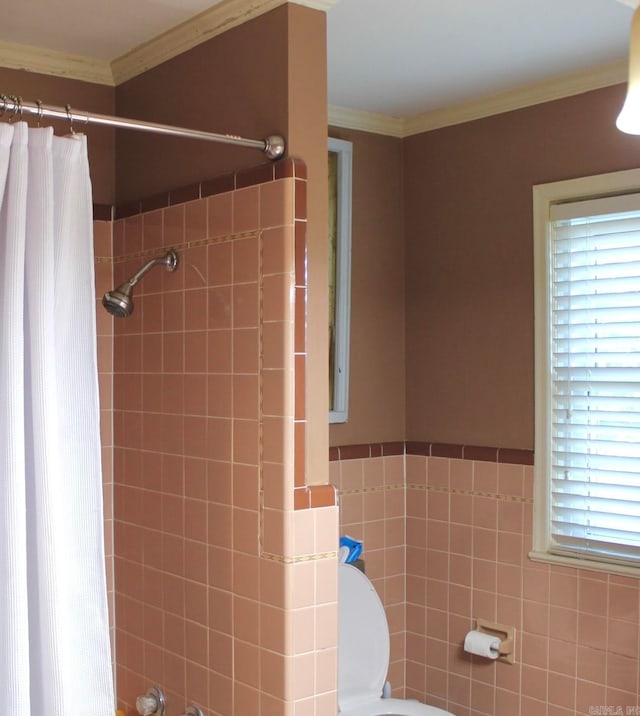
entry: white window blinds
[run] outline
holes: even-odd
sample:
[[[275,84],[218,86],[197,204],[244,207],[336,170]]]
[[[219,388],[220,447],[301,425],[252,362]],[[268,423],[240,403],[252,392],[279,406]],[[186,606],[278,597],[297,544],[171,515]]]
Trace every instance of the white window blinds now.
[[[623,564],[640,561],[640,194],[555,205],[550,206],[549,254],[548,401],[549,441],[547,456],[550,479],[550,552],[561,555],[577,556]]]

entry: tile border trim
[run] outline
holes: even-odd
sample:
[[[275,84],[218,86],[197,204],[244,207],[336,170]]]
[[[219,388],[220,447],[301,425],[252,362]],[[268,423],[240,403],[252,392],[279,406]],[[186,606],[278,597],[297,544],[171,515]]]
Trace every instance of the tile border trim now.
[[[261,553],[260,557],[263,559],[285,565],[293,565],[312,562],[316,562],[327,559],[336,559],[338,555],[337,551],[333,552],[327,552],[295,556],[285,556],[267,552]]]
[[[502,493],[451,487],[444,487],[411,483],[407,483],[406,488],[411,490],[431,492],[437,492],[446,494],[461,495],[473,497],[477,497],[528,504],[533,504],[533,498],[519,495],[513,495]]]
[[[121,219],[158,209],[165,208],[178,204],[286,178],[291,178],[306,181],[308,177],[306,164],[302,160],[293,158],[285,158],[280,160],[228,173],[190,185],[173,189],[133,201],[115,205],[93,204],[93,219],[107,221]],[[296,207],[296,218],[298,218],[298,211],[302,208],[306,219],[306,207]],[[301,192],[296,192],[296,203],[300,196]]]
[[[444,494],[486,498],[528,504],[533,504],[533,498],[525,496],[453,487],[437,486],[411,482],[386,485],[380,485],[358,488],[338,489],[338,494],[340,497],[348,495],[362,495],[374,493],[383,493],[398,490],[413,490],[421,492],[435,492]]]
[[[263,232],[261,229],[204,238],[172,245],[172,249],[182,252],[192,248],[205,247],[219,243],[231,242],[242,239],[255,238],[261,241]],[[157,256],[159,252],[163,250],[163,246],[159,248],[152,248],[135,251],[110,257],[96,255],[93,260],[97,263],[107,263],[116,264],[125,262],[134,259],[139,259],[143,260],[149,257]]]
[[[482,446],[464,445],[424,441],[405,441],[399,442],[367,443],[329,447],[329,461],[337,461],[378,457],[383,457],[393,455],[410,455],[459,459],[492,462],[507,464],[534,465],[534,450]]]

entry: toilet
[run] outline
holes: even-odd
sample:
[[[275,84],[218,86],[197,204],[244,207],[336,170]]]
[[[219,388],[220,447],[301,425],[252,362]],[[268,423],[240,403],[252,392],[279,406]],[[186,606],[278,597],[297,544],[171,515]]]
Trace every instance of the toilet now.
[[[389,664],[389,629],[382,603],[372,584],[362,571],[350,564],[339,563],[338,603],[339,609],[338,629],[339,633],[338,648],[338,704],[340,716],[452,716],[449,712],[411,700],[382,698]]]

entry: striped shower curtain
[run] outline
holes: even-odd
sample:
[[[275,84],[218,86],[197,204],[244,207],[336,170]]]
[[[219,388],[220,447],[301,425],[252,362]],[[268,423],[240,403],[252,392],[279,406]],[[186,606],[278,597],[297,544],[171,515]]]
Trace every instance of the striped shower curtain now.
[[[51,128],[31,129],[24,122],[0,124],[0,714],[34,716],[113,716],[114,708],[105,571],[96,346],[91,192],[85,136],[54,137]]]

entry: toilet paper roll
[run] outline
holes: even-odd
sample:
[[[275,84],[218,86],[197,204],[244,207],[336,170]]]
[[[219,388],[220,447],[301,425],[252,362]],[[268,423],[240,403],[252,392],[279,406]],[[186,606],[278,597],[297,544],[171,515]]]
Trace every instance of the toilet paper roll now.
[[[495,636],[475,630],[473,630],[467,633],[464,642],[464,650],[469,653],[491,659],[498,659],[500,646],[501,641],[499,637]]]

